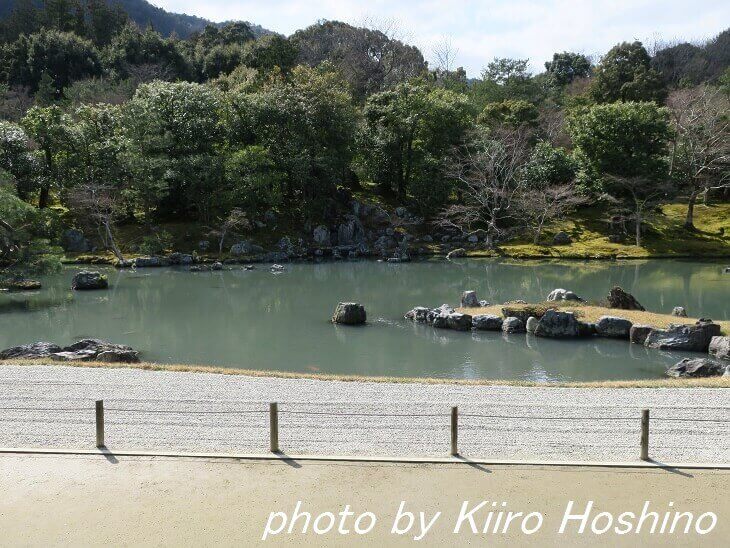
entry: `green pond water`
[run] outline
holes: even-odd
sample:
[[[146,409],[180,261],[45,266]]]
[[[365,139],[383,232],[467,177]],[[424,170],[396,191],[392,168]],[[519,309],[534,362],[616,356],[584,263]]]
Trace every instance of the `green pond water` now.
[[[435,261],[392,264],[369,261],[287,265],[284,273],[273,275],[265,264],[250,272],[235,268],[224,272],[190,273],[183,269],[142,269],[135,272],[105,269],[111,285],[108,291],[71,292],[70,280],[77,267],[43,279],[44,289],[31,294],[0,293],[0,348],[42,340],[65,344],[87,337],[103,338],[137,348],[145,361],[215,365],[251,369],[345,374],[474,379],[515,379],[545,381],[660,378],[666,368],[688,354],[652,351],[626,342],[602,339],[556,340],[489,332],[471,333],[447,331],[410,323],[402,318],[411,307],[456,304],[463,289],[476,289],[480,298],[496,304],[513,299],[542,301],[553,288],[563,287],[593,301],[604,297],[614,283],[633,293],[649,311],[670,312],[674,306],[685,306],[691,315],[723,320],[730,318],[730,275],[721,273],[724,263],[656,260],[637,262],[508,262],[495,260]],[[328,321],[337,301],[359,301],[367,307],[368,325],[361,327],[334,326]]]

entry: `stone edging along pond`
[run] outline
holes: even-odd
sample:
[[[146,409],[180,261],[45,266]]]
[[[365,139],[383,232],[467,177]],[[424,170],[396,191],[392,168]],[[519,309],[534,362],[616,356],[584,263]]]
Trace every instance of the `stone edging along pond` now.
[[[722,336],[722,326],[709,319],[700,319],[690,323],[679,323],[686,314],[683,308],[677,307],[671,316],[646,312],[634,297],[616,286],[608,295],[608,307],[588,305],[573,292],[562,289],[553,290],[544,304],[529,304],[523,301],[516,301],[494,306],[478,300],[475,291],[463,292],[460,308],[456,309],[446,304],[436,308],[416,307],[405,314],[406,319],[438,328],[462,331],[501,331],[508,334],[528,333],[537,337],[565,339],[574,338],[602,337],[618,339],[656,349],[690,351],[710,354],[706,357],[686,358],[669,368],[666,373],[671,377],[697,377],[730,376],[730,336]],[[676,319],[678,323],[670,323],[665,328],[648,322],[656,320],[666,323],[667,318]],[[647,323],[640,323],[623,316],[639,317]],[[581,321],[583,317],[597,314],[601,316]]]

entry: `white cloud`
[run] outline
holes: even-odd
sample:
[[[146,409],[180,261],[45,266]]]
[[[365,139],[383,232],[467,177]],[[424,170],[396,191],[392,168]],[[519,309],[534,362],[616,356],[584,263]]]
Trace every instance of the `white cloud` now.
[[[730,3],[725,0],[699,0],[692,2],[673,0],[615,0],[593,1],[563,0],[421,0],[370,0],[366,3],[352,0],[323,0],[306,2],[294,0],[270,0],[266,2],[243,0],[151,0],[155,4],[169,11],[185,12],[217,21],[236,19],[248,20],[284,34],[290,34],[321,19],[336,19],[357,24],[367,19],[397,21],[408,41],[420,47],[427,58],[431,57],[433,46],[447,37],[458,51],[456,64],[463,65],[474,77],[493,57],[510,57],[529,58],[533,69],[538,71],[554,52],[567,50],[600,55],[617,42],[636,39],[650,41],[654,38],[695,40],[710,37],[722,31],[730,20]]]

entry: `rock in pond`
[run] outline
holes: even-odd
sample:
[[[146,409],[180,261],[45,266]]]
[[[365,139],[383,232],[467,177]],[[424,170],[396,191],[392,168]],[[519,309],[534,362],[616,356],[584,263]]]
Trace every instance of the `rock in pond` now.
[[[418,323],[428,323],[428,316],[430,309],[426,307],[420,307],[415,307],[405,314],[404,318],[412,321]]]
[[[613,308],[627,310],[634,310],[645,311],[645,308],[630,294],[624,291],[621,287],[616,286],[611,289],[607,298],[610,309]]]
[[[62,348],[52,343],[42,342],[16,347],[0,352],[0,359],[21,358],[46,358],[63,361],[91,361],[96,360],[111,363],[136,363],[140,361],[138,352],[128,346],[114,344],[98,339],[83,339],[69,346]]]
[[[524,322],[520,319],[516,317],[508,317],[503,320],[502,331],[509,334],[518,333],[523,333],[526,331]]]
[[[436,328],[440,328],[451,329],[461,331],[466,331],[472,329],[472,316],[470,315],[457,312],[450,313],[444,313],[439,315],[434,319],[433,326]]]
[[[59,352],[63,349],[55,344],[47,342],[38,342],[30,344],[22,345],[13,347],[0,351],[0,360],[4,360],[18,358],[27,358],[29,359],[49,357],[53,353]]]
[[[480,302],[477,296],[476,291],[470,290],[466,290],[468,291],[464,291],[461,297],[461,307],[480,307]]]
[[[631,321],[623,318],[611,316],[601,316],[596,325],[596,332],[598,336],[615,338],[630,339],[630,332],[633,325]]]
[[[576,294],[572,291],[567,290],[560,288],[552,290],[545,300],[550,301],[572,301],[583,302],[583,299]]]
[[[644,345],[647,338],[649,334],[654,328],[648,325],[632,325],[629,335],[630,342],[634,344]]]
[[[332,317],[332,322],[334,323],[348,325],[360,325],[366,323],[366,313],[365,309],[361,304],[352,302],[341,303],[338,304]]]
[[[729,375],[730,365],[707,358],[685,358],[673,366],[666,370],[666,374],[671,377],[708,377]]]
[[[701,320],[693,325],[672,325],[667,329],[652,329],[648,335],[644,343],[646,347],[668,350],[683,350],[701,352],[707,352],[712,338],[720,335],[720,326],[714,323],[710,320]]]
[[[133,260],[134,268],[154,268],[170,266],[171,262],[168,258],[164,257],[156,256],[146,256],[142,257],[138,257]]]
[[[685,308],[680,306],[676,306],[678,307],[674,307],[671,313],[672,316],[679,317],[687,317],[687,313]]]
[[[539,320],[534,316],[529,316],[526,323],[526,329],[527,333],[534,334],[536,330]]]
[[[539,337],[557,338],[578,337],[580,333],[579,325],[574,313],[548,309],[538,322],[534,334]]]
[[[456,248],[448,253],[446,256],[446,259],[461,258],[466,257],[466,250],[462,248]]]
[[[710,355],[716,358],[724,360],[730,360],[730,336],[713,336],[710,342],[708,351]]]
[[[499,316],[490,314],[484,314],[480,315],[472,316],[472,329],[480,331],[498,331],[502,330],[503,322],[503,318]]]
[[[35,280],[19,279],[21,280],[15,279],[17,280],[10,280],[6,285],[8,290],[17,292],[26,291],[32,291],[41,289],[42,285],[40,281]]]
[[[108,282],[107,277],[96,271],[81,271],[74,275],[72,282],[72,289],[77,290],[96,290],[108,288]]]

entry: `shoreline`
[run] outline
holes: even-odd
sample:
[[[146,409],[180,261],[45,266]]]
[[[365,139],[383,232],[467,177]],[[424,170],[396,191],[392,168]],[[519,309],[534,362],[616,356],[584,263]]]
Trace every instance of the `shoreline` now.
[[[65,367],[103,369],[131,369],[161,372],[194,373],[259,378],[292,379],[358,383],[428,385],[541,388],[585,388],[650,389],[665,388],[670,389],[701,388],[716,389],[730,388],[730,377],[678,378],[671,377],[652,379],[589,381],[562,381],[548,382],[500,379],[465,379],[426,377],[397,377],[335,374],[262,370],[194,364],[168,364],[156,362],[124,363],[112,363],[89,361],[69,361],[47,362],[42,359],[31,359],[0,360],[0,370],[6,366],[39,366],[51,368]]]

